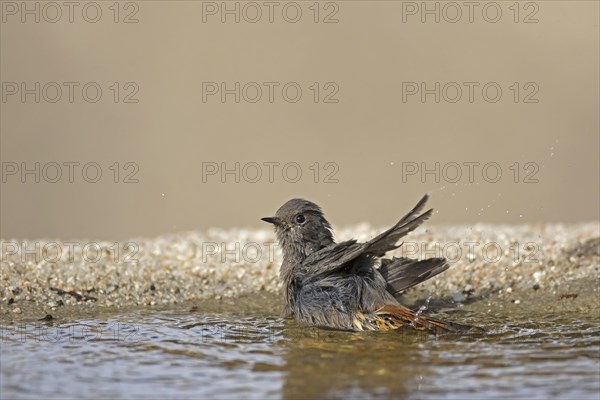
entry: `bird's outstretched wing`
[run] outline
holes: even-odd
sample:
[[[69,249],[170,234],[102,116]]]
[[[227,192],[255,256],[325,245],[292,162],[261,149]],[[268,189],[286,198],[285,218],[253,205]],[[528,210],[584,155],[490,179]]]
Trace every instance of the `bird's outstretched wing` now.
[[[317,275],[328,274],[339,270],[345,268],[349,261],[353,260],[356,257],[348,258],[348,254],[355,254],[365,243],[357,243],[354,239],[340,243],[331,245],[309,255],[302,263],[299,269],[295,270],[296,275],[304,280],[309,279]]]
[[[358,243],[353,240],[331,245],[312,254],[304,260],[299,270],[306,279],[316,275],[326,274],[334,272],[347,267],[356,259],[361,256],[368,256],[381,257],[387,252],[402,246],[397,244],[401,238],[418,227],[431,216],[433,210],[431,209],[419,215],[428,199],[428,195],[425,195],[410,212],[401,219],[391,228],[372,239],[364,243]]]
[[[380,257],[389,251],[393,250],[402,246],[397,244],[400,239],[410,232],[417,228],[431,216],[433,209],[431,209],[420,215],[419,214],[424,207],[429,197],[427,193],[408,214],[407,214],[391,228],[365,243],[366,247],[364,251],[377,257]]]

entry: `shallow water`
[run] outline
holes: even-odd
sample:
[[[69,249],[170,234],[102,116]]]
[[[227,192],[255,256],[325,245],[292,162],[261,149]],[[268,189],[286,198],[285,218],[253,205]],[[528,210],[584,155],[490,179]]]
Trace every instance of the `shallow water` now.
[[[253,301],[226,301],[174,307],[167,309],[136,309],[94,313],[94,317],[61,316],[51,321],[3,322],[1,344],[1,398],[139,398],[143,397],[198,398],[387,398],[391,396],[406,398],[584,398],[597,399],[600,392],[600,321],[594,308],[575,312],[530,312],[537,307],[494,307],[483,301],[460,307],[437,308],[435,317],[485,326],[488,333],[465,336],[449,335],[438,336],[416,332],[356,333],[307,328],[277,317],[277,297]]]

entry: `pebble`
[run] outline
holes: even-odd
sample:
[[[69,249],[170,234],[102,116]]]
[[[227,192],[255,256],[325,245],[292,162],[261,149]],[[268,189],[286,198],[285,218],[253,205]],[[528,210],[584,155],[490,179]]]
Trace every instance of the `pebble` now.
[[[196,231],[162,235],[154,238],[133,238],[123,242],[134,242],[138,248],[135,254],[124,250],[116,256],[113,241],[101,242],[102,256],[95,262],[83,259],[79,252],[65,252],[63,259],[53,263],[24,261],[21,251],[4,255],[0,261],[0,298],[15,306],[29,300],[41,306],[59,307],[65,305],[90,304],[113,307],[140,305],[172,304],[186,301],[233,298],[262,291],[281,292],[278,272],[283,257],[273,231],[265,229],[255,230],[213,228],[204,232]],[[458,302],[465,301],[465,295],[476,297],[489,291],[511,293],[518,290],[556,291],[563,282],[595,278],[600,264],[600,228],[598,222],[575,224],[547,224],[444,226],[420,227],[405,238],[404,245],[386,256],[419,258],[448,257],[452,266],[447,271],[409,290],[427,296],[447,296]],[[362,224],[357,226],[334,230],[337,242],[354,238],[368,240],[388,227],[375,228]],[[40,249],[47,243],[63,243],[54,239],[39,240]],[[82,301],[64,292],[72,292],[84,296]],[[501,252],[491,251],[492,246],[483,247],[490,242]],[[22,241],[2,239],[0,244]],[[13,313],[22,312],[16,306]],[[261,252],[248,251],[260,248]]]
[[[459,303],[463,302],[465,299],[464,293],[458,292],[453,295],[453,301]]]

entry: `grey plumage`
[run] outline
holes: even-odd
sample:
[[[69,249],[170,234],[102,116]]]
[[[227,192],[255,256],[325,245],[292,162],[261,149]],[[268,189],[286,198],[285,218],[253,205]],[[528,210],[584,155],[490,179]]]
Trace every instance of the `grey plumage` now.
[[[434,258],[423,260],[416,260],[408,258],[397,258],[395,257],[390,260],[384,259],[380,268],[379,272],[387,282],[388,286],[388,291],[395,296],[400,294],[405,290],[439,274],[447,270],[450,266],[445,258]]]
[[[279,272],[284,286],[284,317],[295,317],[298,322],[339,329],[356,330],[381,330],[394,329],[409,325],[417,329],[430,329],[438,332],[461,331],[471,327],[438,321],[418,314],[399,304],[395,296],[407,289],[446,270],[449,266],[445,259],[437,258],[420,261],[404,258],[382,259],[380,269],[375,268],[376,261],[388,252],[401,246],[400,239],[418,227],[432,215],[432,209],[421,213],[428,199],[426,194],[412,210],[389,229],[369,241],[362,243],[351,240],[340,243],[334,242],[330,224],[325,218],[319,206],[307,200],[293,199],[285,203],[276,213],[275,217],[263,218],[266,222],[274,224],[277,237],[282,247],[284,258]]]

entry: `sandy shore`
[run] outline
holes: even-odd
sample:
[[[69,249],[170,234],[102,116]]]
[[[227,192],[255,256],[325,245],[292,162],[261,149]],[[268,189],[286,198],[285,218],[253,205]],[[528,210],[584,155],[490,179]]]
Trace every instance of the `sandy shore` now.
[[[279,291],[278,270],[282,256],[272,230],[233,230],[211,229],[206,232],[189,232],[165,235],[150,239],[134,239],[117,243],[80,240],[67,242],[44,240],[26,242],[2,239],[0,294],[2,315],[19,314],[23,309],[33,306],[50,311],[64,306],[81,305],[108,307],[139,306],[160,306],[198,300],[232,298],[259,292],[274,293]],[[440,297],[458,303],[477,297],[527,291],[553,292],[571,282],[588,280],[597,286],[600,270],[600,230],[598,222],[571,225],[558,224],[505,226],[501,225],[484,225],[420,228],[411,234],[402,248],[389,255],[419,258],[445,256],[454,264],[449,270],[409,291],[407,295],[414,298]],[[353,238],[364,241],[384,230],[361,225],[336,231],[337,241]]]

